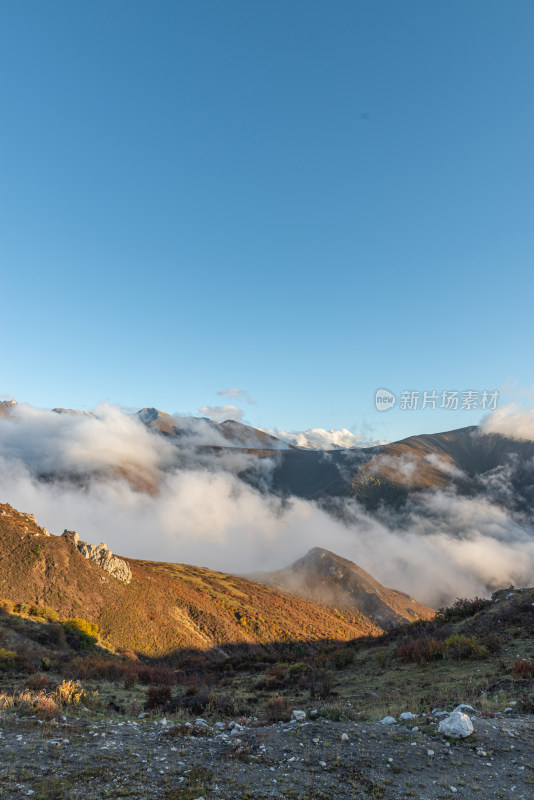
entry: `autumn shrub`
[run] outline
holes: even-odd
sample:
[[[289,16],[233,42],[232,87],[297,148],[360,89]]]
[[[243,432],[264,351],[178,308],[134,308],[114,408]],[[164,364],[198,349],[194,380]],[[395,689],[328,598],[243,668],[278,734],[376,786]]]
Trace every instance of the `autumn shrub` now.
[[[9,600],[1,598],[0,601],[0,614],[12,614],[14,609],[14,604]]]
[[[136,670],[139,677],[139,681],[144,684],[149,684],[167,686],[175,685],[176,677],[175,671],[169,665],[162,663],[152,665],[140,663],[136,665]]]
[[[67,705],[74,705],[80,703],[84,697],[84,691],[79,681],[67,680],[63,680],[61,684],[56,689],[55,694],[58,704],[62,706]]]
[[[50,680],[49,676],[42,673],[36,673],[27,680],[27,685],[29,689],[37,691],[41,691],[47,688],[50,684]]]
[[[132,690],[137,685],[139,681],[139,677],[137,671],[128,667],[124,670],[123,677],[124,675],[123,685],[126,690]]]
[[[172,700],[172,692],[170,686],[150,686],[147,691],[146,700],[144,706],[145,710],[162,709]]]
[[[44,720],[51,720],[58,713],[58,705],[52,697],[44,695],[41,695],[36,702],[36,710],[39,717]]]
[[[430,661],[442,658],[444,654],[444,643],[432,637],[421,637],[400,644],[397,649],[396,654],[401,661],[408,662],[413,662],[422,665],[426,664]]]
[[[520,658],[515,660],[512,667],[511,672],[515,677],[526,678],[530,678],[534,677],[534,658],[528,659],[522,659]]]
[[[62,622],[63,627],[67,636],[67,641],[76,649],[88,649],[95,645],[98,641],[98,626],[82,618],[71,618]]]
[[[40,606],[33,604],[28,608],[28,614],[35,617],[45,620],[49,622],[54,622],[59,620],[59,614],[55,610],[50,607],[46,606]]]
[[[289,714],[289,712],[286,698],[279,696],[270,699],[265,706],[263,714],[267,722],[275,723],[281,721],[287,721]]]
[[[481,659],[487,657],[488,651],[485,646],[481,644],[475,636],[462,634],[455,634],[445,639],[445,653],[447,657],[457,660],[464,660]]]

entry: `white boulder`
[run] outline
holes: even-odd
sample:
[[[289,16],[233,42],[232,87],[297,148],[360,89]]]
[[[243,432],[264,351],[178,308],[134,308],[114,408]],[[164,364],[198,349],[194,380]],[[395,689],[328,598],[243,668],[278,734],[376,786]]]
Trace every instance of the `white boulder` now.
[[[460,711],[453,711],[448,717],[441,720],[439,724],[438,731],[446,736],[457,738],[465,738],[469,736],[473,733],[474,729],[472,722],[468,715],[463,713]]]

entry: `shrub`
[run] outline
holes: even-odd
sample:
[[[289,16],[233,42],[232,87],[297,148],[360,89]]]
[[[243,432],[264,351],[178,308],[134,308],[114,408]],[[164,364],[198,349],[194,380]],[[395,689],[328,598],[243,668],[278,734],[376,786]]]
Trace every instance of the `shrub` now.
[[[81,702],[84,696],[84,692],[82,686],[78,681],[68,680],[64,680],[56,689],[55,695],[60,706],[66,705],[77,704]]]
[[[129,690],[133,690],[139,681],[139,677],[135,669],[131,669],[127,668],[124,673],[124,689]]]
[[[332,659],[334,667],[339,670],[343,669],[347,667],[353,663],[354,659],[354,653],[351,649],[347,648],[339,648],[334,654]]]
[[[530,659],[516,659],[513,664],[511,672],[514,676],[522,678],[530,678],[534,677],[534,658]]]
[[[58,710],[58,706],[51,696],[42,695],[37,699],[36,708],[37,712],[40,717],[45,720],[51,720],[56,714]]]
[[[27,684],[28,688],[36,691],[40,691],[47,688],[50,684],[50,680],[49,676],[42,673],[38,673],[28,678]]]
[[[412,662],[424,665],[430,661],[442,658],[444,653],[444,644],[432,637],[423,637],[400,644],[398,647],[396,653],[400,660],[406,662]]]
[[[136,667],[140,682],[145,684],[162,685],[170,686],[176,682],[176,677],[175,672],[172,668],[165,664],[159,664],[151,665],[141,664]]]
[[[14,609],[14,604],[10,600],[4,599],[0,599],[0,614],[12,614]]]
[[[502,641],[500,635],[497,633],[488,633],[483,639],[483,643],[489,652],[493,654],[500,652],[502,645]]]
[[[487,649],[479,642],[475,636],[462,634],[455,634],[445,639],[445,651],[448,658],[459,660],[463,660],[478,659],[487,657],[488,653]]]
[[[491,601],[483,598],[476,597],[472,599],[462,598],[457,599],[451,606],[439,609],[434,621],[439,623],[448,622],[456,622],[466,618],[472,616],[490,605]]]
[[[270,699],[266,705],[264,711],[264,716],[268,722],[273,722],[286,721],[288,718],[288,708],[286,699],[280,696]]]
[[[82,618],[71,618],[62,622],[63,627],[70,643],[77,649],[88,649],[98,642],[98,626]]]
[[[34,616],[38,618],[44,619],[50,622],[59,620],[59,614],[53,609],[47,606],[39,606],[34,604],[29,607],[28,612],[30,616]]]
[[[2,648],[0,648],[0,671],[4,671],[11,670],[15,669],[17,665],[17,661],[18,657],[16,652]]]
[[[150,710],[158,708],[163,708],[172,700],[172,692],[170,686],[153,686],[148,688],[146,699],[144,706],[145,710]]]

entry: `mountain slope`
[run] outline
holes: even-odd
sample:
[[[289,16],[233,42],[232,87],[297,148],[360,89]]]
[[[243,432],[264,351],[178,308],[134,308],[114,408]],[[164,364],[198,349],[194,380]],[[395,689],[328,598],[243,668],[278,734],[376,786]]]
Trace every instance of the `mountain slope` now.
[[[53,536],[38,526],[33,516],[17,512],[8,505],[0,505],[0,596],[13,601],[50,606],[63,616],[81,617],[98,624],[105,640],[117,648],[128,648],[151,655],[164,655],[181,648],[206,650],[231,644],[265,644],[278,641],[303,641],[329,638],[343,640],[381,633],[381,626],[355,609],[334,609],[249,580],[193,566],[126,559],[132,573],[132,582],[127,584],[110,576],[95,563],[83,557],[66,537]]]
[[[384,587],[367,572],[352,562],[322,548],[316,547],[285,569],[269,573],[259,573],[253,577],[265,583],[315,601],[342,609],[356,609],[384,629],[418,619],[431,619],[435,614],[434,610],[419,603],[408,595],[402,592]]]

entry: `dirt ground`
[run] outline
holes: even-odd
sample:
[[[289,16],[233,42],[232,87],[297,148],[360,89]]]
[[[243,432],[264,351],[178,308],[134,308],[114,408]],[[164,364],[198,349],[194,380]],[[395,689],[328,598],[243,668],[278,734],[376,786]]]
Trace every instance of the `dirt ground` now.
[[[0,800],[25,797],[70,800],[128,797],[137,800],[247,800],[278,797],[299,800],[338,800],[368,798],[435,800],[439,798],[534,800],[534,715],[519,715],[512,711],[487,717],[471,714],[475,733],[463,740],[448,739],[438,732],[439,716],[419,717],[406,723],[387,725],[377,722],[336,722],[325,719],[261,726],[253,719],[231,723],[181,725],[172,720],[147,718],[136,719],[65,717],[49,722],[5,712],[0,717]]]

